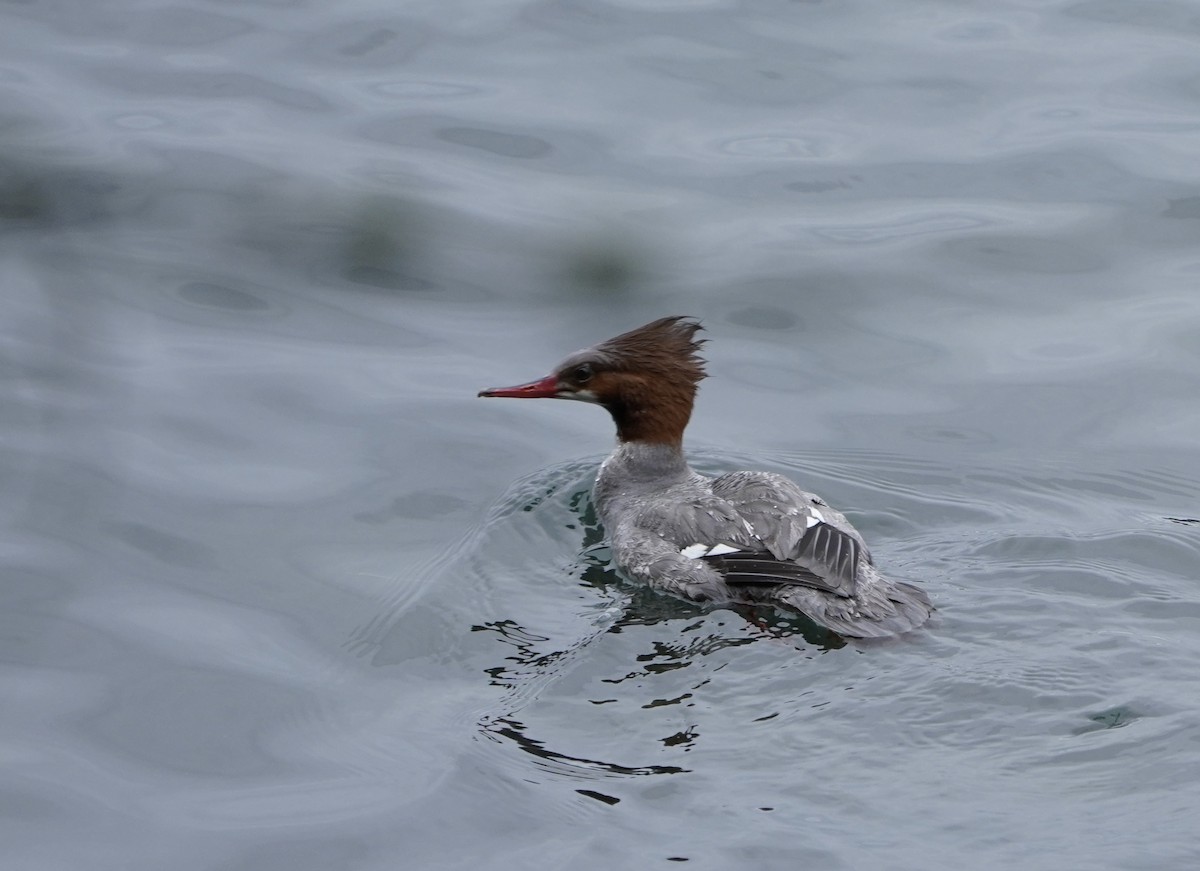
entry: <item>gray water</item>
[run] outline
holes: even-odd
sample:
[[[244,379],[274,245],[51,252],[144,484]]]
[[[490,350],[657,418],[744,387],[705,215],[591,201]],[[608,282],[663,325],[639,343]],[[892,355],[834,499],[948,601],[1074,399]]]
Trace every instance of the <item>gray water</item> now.
[[[1167,0],[1039,2],[601,2],[11,0],[0,5],[0,508],[5,524],[0,616],[0,860],[11,869],[594,869],[667,867],[785,869],[1193,869],[1200,857],[1200,4]],[[477,401],[477,389],[539,377],[565,353],[667,313],[705,321],[710,369],[688,437],[699,468],[782,470],[848,512],[889,574],[921,584],[940,609],[931,627],[891,643],[848,644],[783,615],[706,611],[635,588],[611,572],[588,501],[588,483],[613,436],[604,414],[576,403]]]

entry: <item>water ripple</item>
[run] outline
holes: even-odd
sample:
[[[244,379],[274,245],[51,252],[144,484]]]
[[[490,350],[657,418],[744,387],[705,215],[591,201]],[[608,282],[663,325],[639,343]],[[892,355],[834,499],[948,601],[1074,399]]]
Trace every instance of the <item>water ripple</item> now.
[[[256,74],[230,71],[119,67],[112,65],[96,66],[90,73],[94,81],[108,88],[130,95],[149,97],[169,97],[175,100],[183,99],[228,100],[245,99],[260,100],[288,108],[311,112],[328,112],[333,106],[327,99],[314,91],[275,82]]]

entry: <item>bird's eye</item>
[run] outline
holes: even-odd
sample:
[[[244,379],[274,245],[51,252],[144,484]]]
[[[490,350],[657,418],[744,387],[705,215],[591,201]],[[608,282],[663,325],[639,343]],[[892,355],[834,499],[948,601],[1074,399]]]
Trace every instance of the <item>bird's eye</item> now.
[[[585,363],[578,366],[572,371],[572,377],[575,382],[581,384],[588,382],[593,377],[593,371],[590,364]]]

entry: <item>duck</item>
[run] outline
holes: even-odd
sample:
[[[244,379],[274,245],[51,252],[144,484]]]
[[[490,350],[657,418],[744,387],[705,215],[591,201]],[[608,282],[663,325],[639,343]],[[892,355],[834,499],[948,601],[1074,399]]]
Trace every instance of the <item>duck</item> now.
[[[608,411],[616,428],[617,447],[600,465],[593,487],[593,501],[617,568],[630,579],[694,603],[764,605],[799,613],[836,634],[852,638],[874,638],[901,635],[925,624],[935,610],[928,595],[917,586],[888,578],[879,571],[863,537],[844,514],[782,474],[768,471],[735,471],[709,478],[693,470],[682,445],[700,383],[707,375],[698,319],[669,315],[567,356],[546,376],[527,383],[478,391],[479,397],[568,399],[598,405]]]

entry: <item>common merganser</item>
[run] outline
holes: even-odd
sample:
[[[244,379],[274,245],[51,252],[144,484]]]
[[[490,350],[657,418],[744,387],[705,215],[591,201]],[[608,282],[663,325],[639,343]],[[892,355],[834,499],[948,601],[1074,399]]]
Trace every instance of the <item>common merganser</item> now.
[[[769,604],[798,611],[835,632],[850,637],[880,637],[906,632],[926,622],[934,608],[926,594],[910,584],[889,580],[877,570],[863,538],[844,515],[779,473],[742,471],[709,478],[690,469],[682,449],[682,436],[691,414],[698,383],[706,374],[696,333],[703,327],[694,319],[678,316],[660,319],[567,357],[546,377],[519,386],[482,390],[481,397],[578,399],[605,407],[617,426],[618,448],[601,464],[594,486],[594,501],[618,567],[632,578],[695,602]]]

